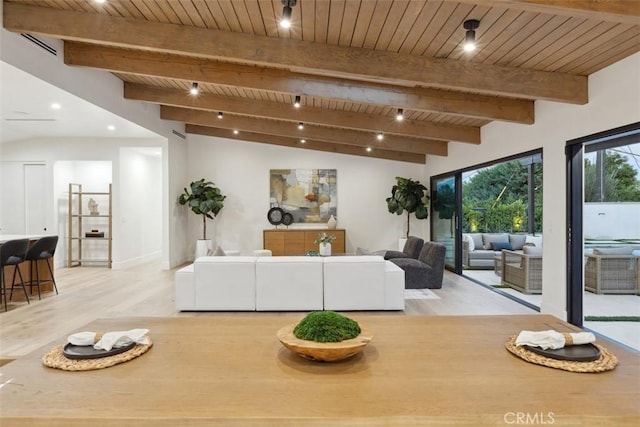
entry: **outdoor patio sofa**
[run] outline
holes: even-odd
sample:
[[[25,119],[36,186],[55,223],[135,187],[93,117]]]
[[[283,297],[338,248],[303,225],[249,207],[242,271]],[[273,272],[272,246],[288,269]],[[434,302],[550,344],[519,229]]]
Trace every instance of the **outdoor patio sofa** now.
[[[496,257],[500,257],[500,252],[504,249],[512,251],[521,252],[525,244],[538,247],[542,247],[542,236],[517,233],[463,233],[462,258],[463,268],[474,269],[494,269]]]
[[[619,247],[617,248],[594,248],[592,254],[586,254],[585,277],[585,289],[596,294],[640,294],[640,256],[633,254],[633,247]]]
[[[525,294],[542,294],[542,247],[530,246],[524,246],[521,252],[506,250],[502,250],[502,283]]]

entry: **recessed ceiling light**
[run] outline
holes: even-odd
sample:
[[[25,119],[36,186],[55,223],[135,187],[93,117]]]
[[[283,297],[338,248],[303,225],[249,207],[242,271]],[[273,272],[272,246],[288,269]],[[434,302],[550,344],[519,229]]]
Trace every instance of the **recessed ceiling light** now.
[[[234,129],[233,132],[233,134],[237,135],[238,133],[239,135],[239,131],[236,129]]]
[[[306,142],[306,140],[305,139],[301,139],[300,142],[301,144],[305,144]]]
[[[95,3],[102,4],[106,3],[106,0],[94,0]]]
[[[61,109],[61,104],[57,103],[52,103],[51,106],[52,109],[57,110]]]
[[[223,112],[218,112],[217,117],[218,119],[222,119],[224,115],[223,116]]]
[[[113,125],[108,125],[107,128],[108,130],[113,131],[117,128]]]
[[[367,147],[366,150],[367,152],[371,152],[372,150],[372,148],[371,147]]]
[[[303,130],[304,128],[304,124],[301,122],[298,123],[298,128],[299,130]]]
[[[384,134],[381,132],[379,132],[376,137],[377,139],[381,141],[382,140],[384,139]]]

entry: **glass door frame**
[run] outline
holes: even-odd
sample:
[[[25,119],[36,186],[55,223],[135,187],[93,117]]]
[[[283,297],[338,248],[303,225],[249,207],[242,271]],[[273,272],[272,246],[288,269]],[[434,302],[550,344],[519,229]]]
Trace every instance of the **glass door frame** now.
[[[452,218],[454,227],[454,265],[445,263],[445,268],[457,274],[462,274],[462,236],[461,227],[462,195],[461,186],[462,188],[462,171],[455,172],[438,175],[430,177],[431,198],[430,209],[430,230],[431,240],[433,240],[433,235],[435,228],[434,223],[436,212],[435,207],[437,200],[437,182],[443,180],[451,178],[454,180],[454,213]]]
[[[624,138],[626,134],[636,134],[640,132],[640,121],[631,124],[590,135],[567,141],[565,151],[567,158],[567,173],[566,178],[567,205],[566,209],[567,213],[567,281],[566,285],[567,293],[567,321],[579,327],[583,327],[583,310],[584,274],[583,257],[584,237],[583,232],[584,178],[584,153],[586,145],[607,143],[606,141]]]

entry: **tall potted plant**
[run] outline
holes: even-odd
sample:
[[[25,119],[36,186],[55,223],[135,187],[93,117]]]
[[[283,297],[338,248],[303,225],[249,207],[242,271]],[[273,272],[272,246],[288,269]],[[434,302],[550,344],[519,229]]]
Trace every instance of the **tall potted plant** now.
[[[408,237],[410,232],[410,215],[414,214],[417,219],[427,219],[429,212],[429,193],[427,188],[418,181],[415,181],[409,178],[396,177],[397,184],[392,187],[391,194],[386,200],[389,212],[401,215],[406,211],[407,217],[406,237]]]
[[[188,205],[195,214],[202,216],[203,224],[203,239],[198,241],[196,248],[196,258],[205,254],[208,248],[211,248],[210,240],[207,239],[206,224],[207,217],[212,220],[216,217],[223,207],[226,196],[222,194],[221,190],[211,181],[206,181],[204,178],[190,183],[190,188],[191,192],[186,188],[184,188],[184,193],[179,196],[178,201],[181,205]]]

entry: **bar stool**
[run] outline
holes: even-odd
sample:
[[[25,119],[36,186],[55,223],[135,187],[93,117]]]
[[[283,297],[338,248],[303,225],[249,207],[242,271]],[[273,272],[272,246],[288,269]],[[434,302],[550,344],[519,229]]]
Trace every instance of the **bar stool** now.
[[[13,293],[13,289],[15,285],[16,272],[19,276],[21,285],[23,289],[27,303],[30,303],[22,275],[19,268],[20,264],[24,262],[28,248],[29,243],[29,239],[17,239],[15,240],[10,240],[0,245],[0,288],[2,288],[2,294],[4,299],[5,311],[8,311],[7,298],[7,294],[5,272],[5,267],[10,266],[14,266],[15,267],[11,284],[11,290],[9,298],[11,300]]]
[[[52,282],[57,295],[58,293],[57,287],[55,280],[52,267],[50,261],[54,256],[58,240],[58,236],[46,236],[37,240],[26,253],[25,261],[30,261],[30,279],[29,284],[31,293],[32,293],[34,282],[33,268],[35,264],[36,280],[35,279],[38,289],[38,296],[41,300],[41,283]],[[39,260],[45,260],[51,277],[51,279],[41,280],[40,278],[39,265]]]

